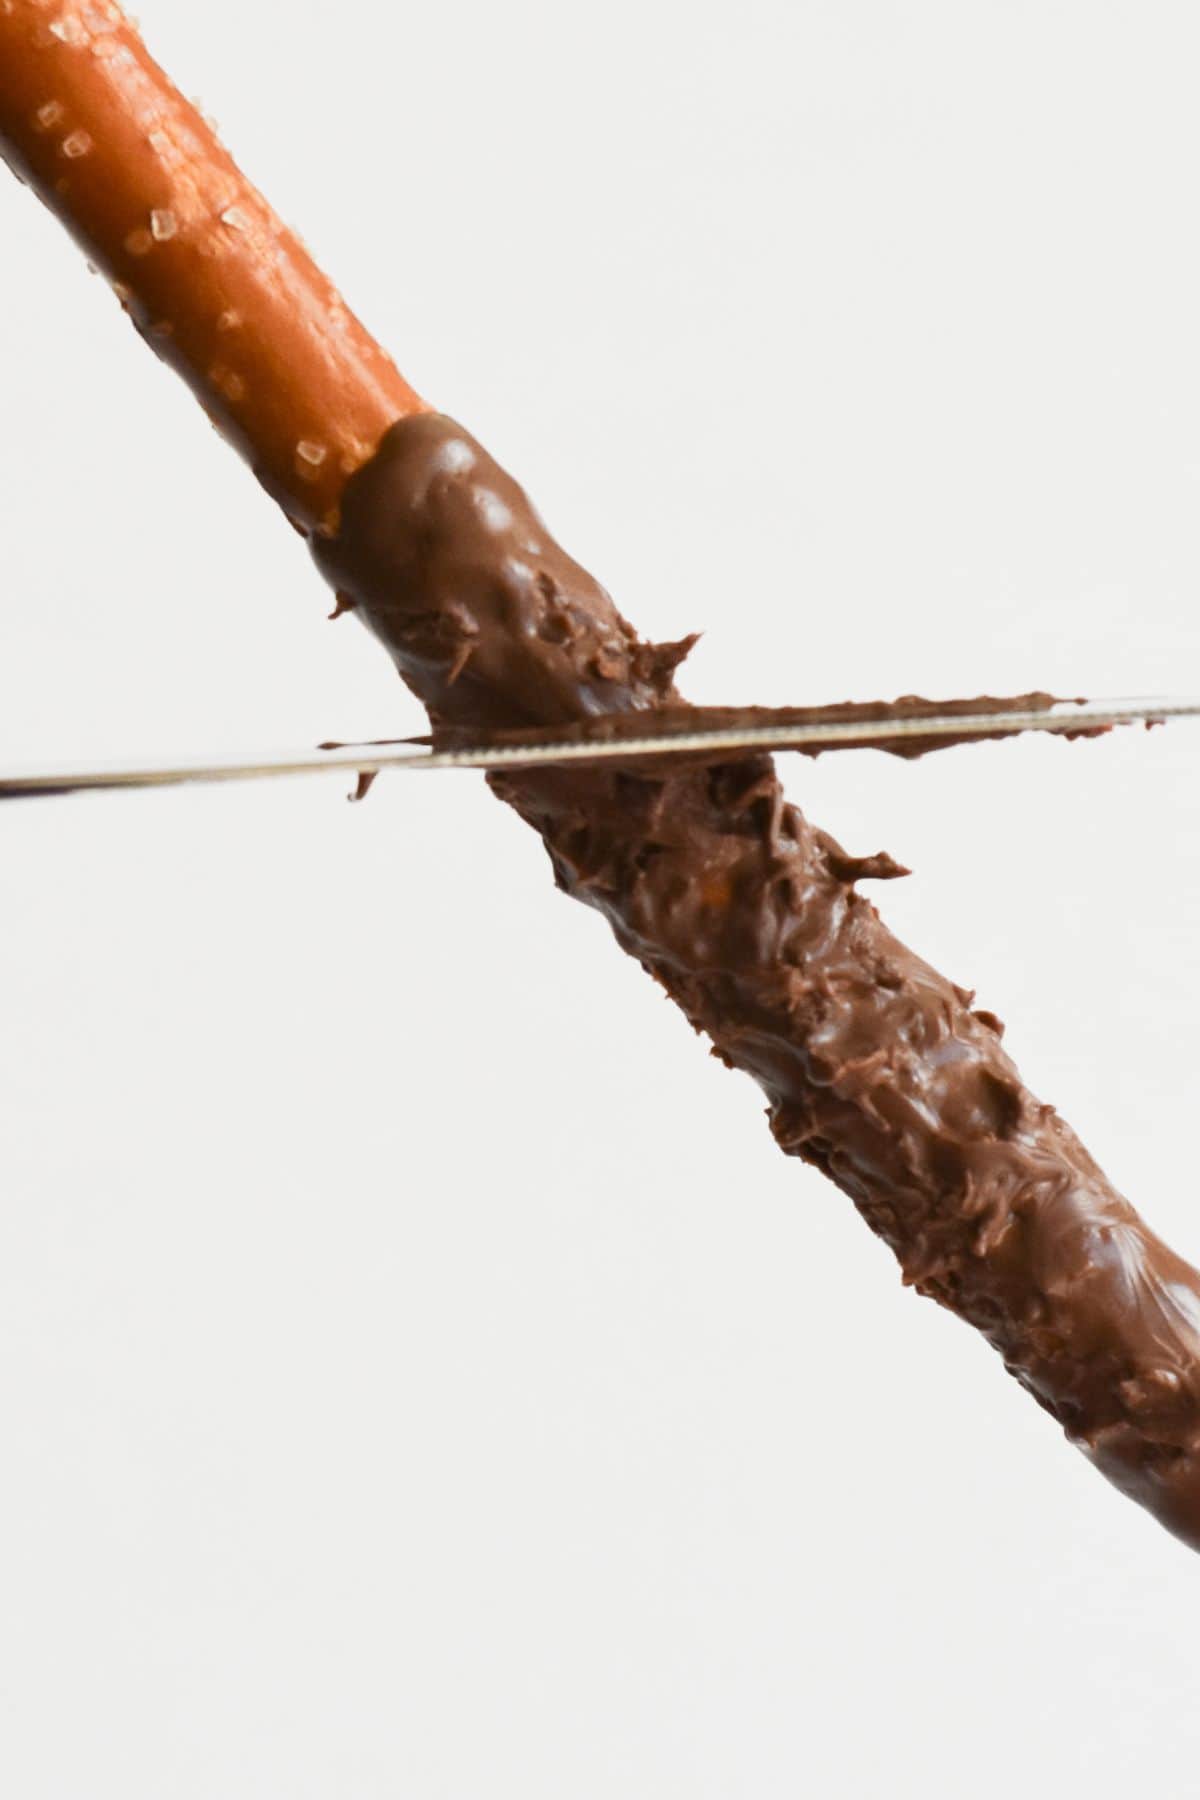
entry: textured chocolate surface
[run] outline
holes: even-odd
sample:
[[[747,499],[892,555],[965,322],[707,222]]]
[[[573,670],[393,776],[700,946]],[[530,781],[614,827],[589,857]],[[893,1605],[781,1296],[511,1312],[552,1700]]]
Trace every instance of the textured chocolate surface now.
[[[767,1094],[772,1131],[782,1148],[825,1171],[894,1250],[907,1281],[981,1330],[1017,1378],[1109,1478],[1200,1549],[1200,1277],[1150,1233],[1056,1114],[1028,1093],[1002,1047],[999,1021],[897,942],[855,883],[901,872],[887,856],[854,858],[786,803],[769,757],[740,757],[663,772],[565,769],[492,778],[493,787],[544,836],[560,887],[605,913],[620,943],[661,983],[728,1064],[752,1073]],[[553,542],[516,483],[454,422],[429,414],[397,423],[345,492],[340,537],[314,546],[321,568],[381,639],[437,724],[478,729],[563,724],[596,714],[681,706],[672,675],[689,644],[643,645],[602,588]]]

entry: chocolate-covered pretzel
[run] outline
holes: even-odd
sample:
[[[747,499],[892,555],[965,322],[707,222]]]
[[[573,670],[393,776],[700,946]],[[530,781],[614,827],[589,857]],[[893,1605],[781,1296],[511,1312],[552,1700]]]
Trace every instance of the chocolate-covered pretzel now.
[[[896,1253],[906,1280],[980,1329],[1015,1375],[1107,1476],[1200,1549],[1200,1278],[1148,1231],[1055,1113],[1028,1094],[1001,1045],[999,1022],[896,941],[855,884],[901,872],[887,857],[854,858],[785,802],[769,757],[729,756],[676,769],[566,768],[493,777],[494,789],[544,836],[560,886],[605,913],[620,943],[658,980],[726,1060],[762,1084],[779,1145],[828,1173]],[[404,678],[441,726],[503,729],[681,707],[673,675],[688,645],[642,643],[601,587],[556,545],[518,487],[459,425],[427,410],[158,68],[111,0],[0,0],[0,136],[8,159],[81,241],[153,347],[179,370],[311,543],[322,570],[387,647]]]

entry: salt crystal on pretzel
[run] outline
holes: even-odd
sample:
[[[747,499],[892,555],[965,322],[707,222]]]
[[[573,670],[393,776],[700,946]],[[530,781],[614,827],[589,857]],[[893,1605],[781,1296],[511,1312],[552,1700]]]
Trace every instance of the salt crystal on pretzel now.
[[[338,495],[348,475],[369,457],[388,425],[424,405],[299,242],[241,173],[201,113],[176,90],[148,53],[136,30],[111,0],[0,0],[0,148],[13,168],[60,218],[103,274],[151,347],[184,377],[211,418],[250,462],[265,487],[304,530],[329,529],[336,523]]]

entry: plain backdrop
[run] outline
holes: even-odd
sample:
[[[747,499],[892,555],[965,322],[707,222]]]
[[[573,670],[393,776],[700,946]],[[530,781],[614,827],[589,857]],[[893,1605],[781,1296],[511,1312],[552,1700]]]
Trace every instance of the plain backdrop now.
[[[0,821],[0,1789],[19,1800],[186,1797],[937,1796],[1187,1793],[1200,1745],[1197,1561],[1092,1473],[966,1328],[911,1295],[841,1195],[773,1149],[756,1089],[720,1069],[591,915],[554,895],[540,845],[470,777],[381,781],[365,806],[345,805],[345,782],[17,804]],[[685,678],[695,699],[803,702],[924,692],[1154,693],[1200,687],[1200,243],[1195,230],[1200,29],[1192,0],[466,1],[451,6],[142,0],[147,38],[426,396],[466,421],[529,485],[552,526],[648,635],[705,631]],[[0,180],[0,760],[220,750],[415,729],[420,717],[368,635],[329,611],[303,549],[30,195]],[[916,871],[879,898],[906,938],[1006,1019],[1017,1060],[1164,1236],[1200,1257],[1196,1170],[1200,734],[1183,727],[1096,743],[988,745],[909,768],[871,754],[794,765],[794,797],[857,853],[888,848]]]

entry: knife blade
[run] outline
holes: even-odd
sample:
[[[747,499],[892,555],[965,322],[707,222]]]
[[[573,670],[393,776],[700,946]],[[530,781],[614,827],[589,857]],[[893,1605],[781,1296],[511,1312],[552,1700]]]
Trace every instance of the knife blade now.
[[[59,796],[89,791],[142,789],[350,772],[360,774],[519,770],[573,764],[644,763],[648,760],[790,750],[812,754],[839,749],[876,748],[912,755],[940,745],[1035,732],[1088,737],[1131,724],[1155,725],[1200,717],[1200,697],[1134,697],[1062,701],[1046,696],[1026,696],[1026,704],[992,703],[983,711],[973,702],[898,701],[889,705],[763,709],[678,708],[666,713],[604,715],[582,724],[462,739],[416,738],[332,743],[310,748],[233,755],[0,768],[0,799]]]

